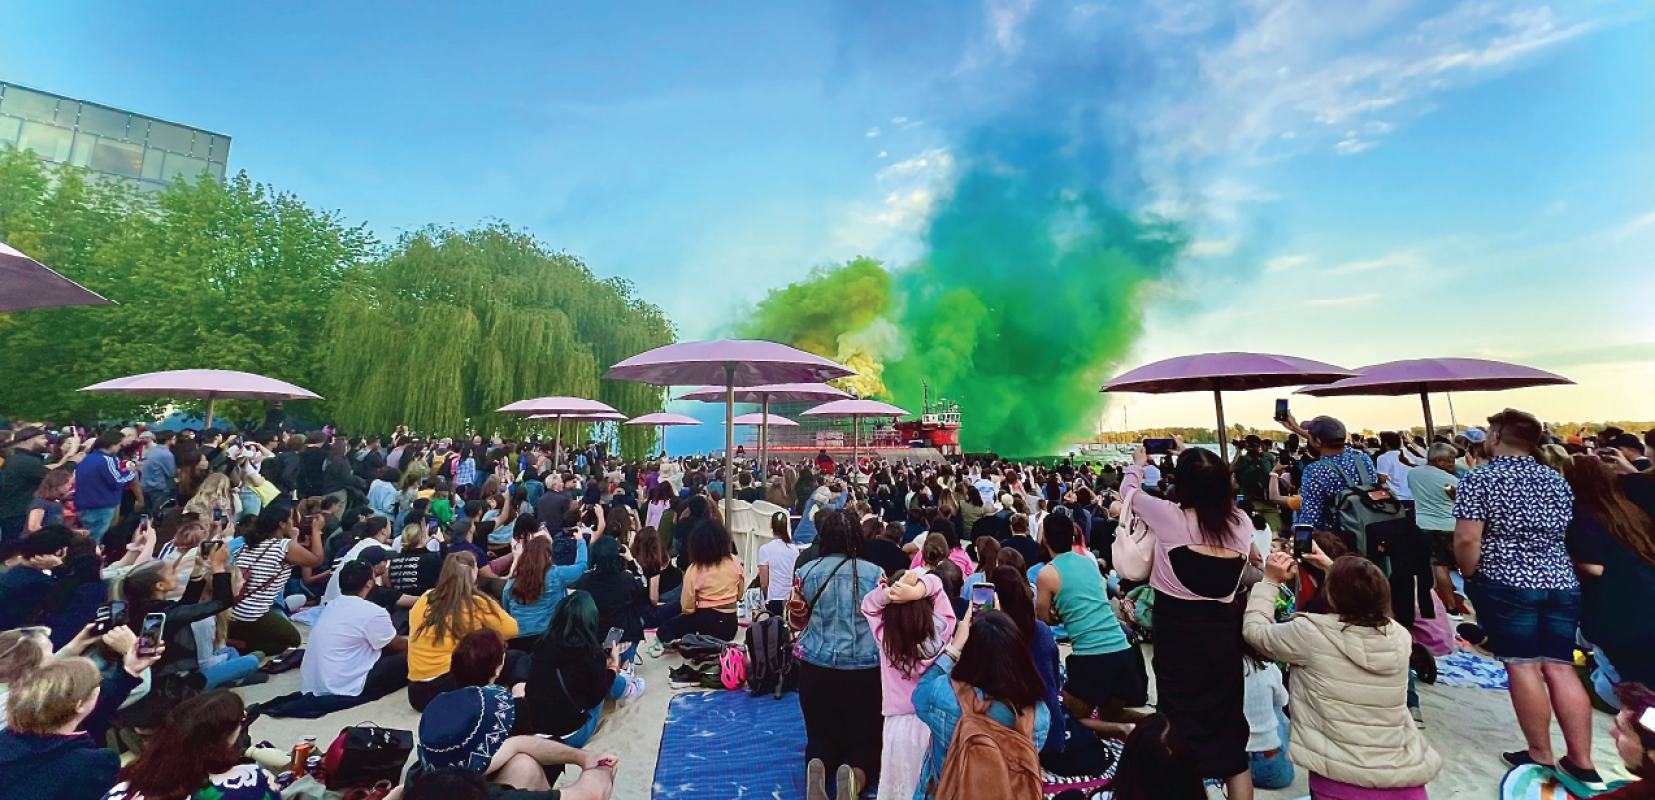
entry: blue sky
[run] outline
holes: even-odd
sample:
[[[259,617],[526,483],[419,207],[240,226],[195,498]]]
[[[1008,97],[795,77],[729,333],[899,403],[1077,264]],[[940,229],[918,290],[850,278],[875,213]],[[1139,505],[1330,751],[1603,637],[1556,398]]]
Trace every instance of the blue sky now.
[[[900,264],[923,255],[927,215],[948,192],[958,150],[973,131],[1003,125],[1105,141],[1106,189],[1125,208],[1180,220],[1194,237],[1179,274],[1146,297],[1146,330],[1126,366],[1203,349],[1251,349],[1304,355],[1350,366],[1429,354],[1510,358],[1565,372],[1580,386],[1454,398],[1461,420],[1513,403],[1552,419],[1655,418],[1655,132],[1655,17],[1635,2],[1198,0],[724,4],[489,4],[487,10],[429,3],[125,4],[63,0],[12,7],[0,35],[0,78],[221,131],[234,137],[230,167],[371,226],[385,240],[427,224],[505,220],[585,259],[600,275],[623,274],[670,313],[687,339],[721,332],[767,290],[803,276],[812,265],[868,254]],[[1205,397],[1110,397],[1112,424],[1203,424],[1212,413]],[[1294,402],[1378,427],[1416,422],[1418,404],[1381,398]],[[1230,420],[1266,425],[1274,392],[1232,397]],[[713,425],[673,441],[696,447],[720,434]]]

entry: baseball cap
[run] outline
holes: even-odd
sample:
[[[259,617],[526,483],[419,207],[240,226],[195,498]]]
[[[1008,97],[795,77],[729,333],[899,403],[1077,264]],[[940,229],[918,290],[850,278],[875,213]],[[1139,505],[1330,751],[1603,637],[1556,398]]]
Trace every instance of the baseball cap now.
[[[390,557],[390,553],[383,547],[374,546],[366,548],[360,552],[355,560],[363,562],[370,566],[374,566],[387,561]]]
[[[1330,443],[1344,442],[1347,437],[1347,430],[1343,423],[1337,419],[1329,416],[1318,416],[1304,425],[1305,430],[1313,437],[1321,442]]]
[[[1473,443],[1480,443],[1486,440],[1486,433],[1480,429],[1476,428],[1469,428],[1459,433]]]

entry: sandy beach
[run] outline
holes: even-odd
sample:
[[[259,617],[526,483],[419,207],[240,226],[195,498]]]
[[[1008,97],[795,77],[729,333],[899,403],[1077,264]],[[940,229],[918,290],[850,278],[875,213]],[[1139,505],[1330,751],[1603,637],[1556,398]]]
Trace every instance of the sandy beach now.
[[[1503,691],[1421,685],[1420,690],[1429,739],[1443,756],[1444,769],[1428,787],[1431,797],[1445,800],[1493,797],[1506,769],[1499,752],[1518,749],[1522,741],[1507,694]],[[645,695],[625,709],[609,707],[589,747],[618,754],[620,761],[614,798],[639,800],[652,797],[652,783],[668,705],[674,692],[669,686],[667,672],[682,661],[671,654],[657,660],[643,657],[636,672],[649,683]],[[324,747],[344,727],[370,721],[382,726],[417,731],[419,716],[408,704],[403,691],[376,702],[314,720],[260,718],[251,729],[254,742],[265,740],[287,749],[303,736],[314,735]],[[1599,770],[1609,779],[1626,777],[1607,734],[1612,717],[1597,712],[1592,751]],[[299,690],[298,669],[272,678],[268,683],[237,690],[250,704]],[[1295,783],[1287,789],[1257,792],[1262,800],[1303,797],[1308,794],[1306,775],[1299,769]],[[1563,743],[1554,726],[1555,748],[1563,753]]]

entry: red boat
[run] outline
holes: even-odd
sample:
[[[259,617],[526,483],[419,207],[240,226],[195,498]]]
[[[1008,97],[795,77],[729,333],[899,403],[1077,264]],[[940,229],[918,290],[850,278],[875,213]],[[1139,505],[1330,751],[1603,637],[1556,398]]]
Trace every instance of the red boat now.
[[[902,420],[895,423],[896,434],[911,448],[919,449],[928,448],[938,450],[943,456],[960,455],[959,432],[961,425],[961,413],[958,405],[942,398],[933,404],[929,399],[928,385],[922,384],[922,411],[917,419]]]

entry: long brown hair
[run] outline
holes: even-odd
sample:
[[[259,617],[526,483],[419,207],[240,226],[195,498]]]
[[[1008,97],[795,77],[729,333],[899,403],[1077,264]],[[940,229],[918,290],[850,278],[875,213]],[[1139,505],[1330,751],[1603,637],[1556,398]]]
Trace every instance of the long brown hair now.
[[[932,600],[928,597],[917,601],[887,604],[880,612],[883,623],[880,646],[893,666],[907,678],[912,678],[919,674],[925,661],[937,655],[937,643]]]
[[[1336,613],[1344,624],[1383,629],[1389,622],[1391,607],[1390,587],[1385,575],[1372,561],[1358,555],[1346,555],[1338,558],[1328,570],[1325,591]]]
[[[668,560],[656,528],[646,525],[634,539],[630,548],[633,559],[646,576],[653,576],[660,573],[668,565]]]
[[[164,725],[136,760],[122,770],[121,779],[129,783],[129,794],[156,800],[184,800],[207,786],[210,776],[228,771],[240,761],[240,754],[230,738],[243,726],[245,710],[242,699],[229,690],[214,690],[186,700],[170,712]]]
[[[543,536],[534,536],[525,541],[513,570],[512,584],[509,594],[513,600],[522,605],[531,605],[539,601],[544,590],[546,573],[553,564],[553,550],[551,540]]]
[[[1611,475],[1609,466],[1593,455],[1576,455],[1565,471],[1565,475],[1573,490],[1576,506],[1588,509],[1605,527],[1616,542],[1649,563],[1655,566],[1655,527],[1648,516],[1625,496],[1618,481]]]
[[[445,561],[436,585],[426,596],[427,607],[424,619],[420,621],[416,635],[428,628],[432,630],[434,643],[440,644],[448,638],[456,641],[481,626],[477,622],[479,601],[492,611],[502,613],[493,599],[476,589],[476,560],[470,552],[461,551],[449,554]]]

